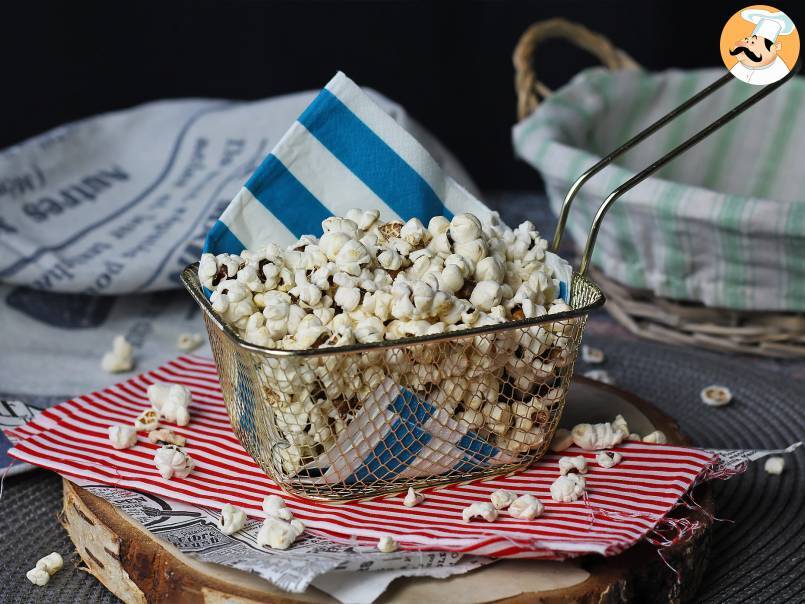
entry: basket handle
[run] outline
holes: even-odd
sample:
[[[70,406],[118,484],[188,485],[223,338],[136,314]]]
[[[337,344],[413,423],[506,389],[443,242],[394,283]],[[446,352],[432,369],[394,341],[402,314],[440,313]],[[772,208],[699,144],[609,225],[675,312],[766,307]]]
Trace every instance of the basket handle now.
[[[515,70],[515,90],[517,94],[517,119],[522,120],[536,110],[542,99],[548,97],[552,92],[545,84],[538,80],[532,61],[537,46],[547,39],[558,38],[567,40],[595,55],[603,65],[612,70],[631,69],[639,69],[640,65],[622,50],[616,47],[604,36],[590,30],[582,25],[560,18],[537,22],[530,26],[521,36],[514,50],[513,59]]]

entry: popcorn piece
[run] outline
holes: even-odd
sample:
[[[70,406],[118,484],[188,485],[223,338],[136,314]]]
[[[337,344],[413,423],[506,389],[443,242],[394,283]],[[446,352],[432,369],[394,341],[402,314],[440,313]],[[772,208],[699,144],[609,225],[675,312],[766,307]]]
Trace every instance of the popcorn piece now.
[[[662,444],[667,444],[667,438],[663,431],[656,430],[643,437],[642,441],[647,443]]]
[[[38,560],[35,567],[37,569],[44,570],[50,577],[63,568],[63,557],[57,552],[53,552]]]
[[[113,447],[119,450],[133,447],[137,441],[137,434],[135,428],[130,425],[115,424],[108,428],[108,435]]]
[[[583,345],[581,350],[582,354],[582,359],[585,363],[592,364],[599,364],[604,362],[605,358],[604,352],[600,349],[592,347],[587,345]]]
[[[558,428],[555,432],[552,440],[550,446],[551,451],[558,452],[564,451],[573,444],[573,436],[569,430],[562,428]]]
[[[114,373],[127,372],[132,370],[134,365],[133,358],[133,348],[123,335],[119,335],[114,338],[112,351],[104,353],[101,362],[102,369],[110,373]]]
[[[491,502],[496,509],[499,510],[507,508],[518,498],[517,494],[511,491],[500,489],[491,493]]]
[[[702,389],[700,395],[702,402],[709,406],[716,407],[724,406],[730,403],[732,399],[732,393],[727,387],[716,385],[712,385]]]
[[[508,511],[511,517],[520,519],[531,520],[542,515],[544,511],[544,506],[539,499],[530,494],[526,494],[516,498],[509,506]]]
[[[157,411],[153,409],[147,409],[140,414],[134,421],[134,426],[136,431],[151,431],[157,429],[159,424],[159,415]]]
[[[558,502],[572,502],[578,500],[582,495],[586,485],[584,477],[576,473],[571,473],[559,477],[553,482],[550,488],[552,499]]]
[[[377,545],[378,550],[384,553],[392,553],[398,550],[398,544],[390,535],[384,535],[379,538]]]
[[[182,351],[187,352],[192,351],[201,346],[204,340],[202,335],[198,333],[183,333],[178,336],[177,343],[177,348]]]
[[[304,531],[304,524],[296,520],[289,522],[279,518],[269,517],[263,523],[258,533],[257,542],[259,546],[283,550],[288,549],[293,543]]]
[[[587,474],[587,463],[585,457],[580,455],[573,457],[561,457],[558,463],[559,464],[560,474],[564,476],[572,472],[577,472],[583,474]]]
[[[29,570],[26,574],[27,579],[33,584],[39,586],[43,586],[47,584],[51,576],[44,570],[37,568]]]
[[[220,523],[222,532],[227,535],[231,535],[241,530],[243,527],[247,518],[246,513],[241,509],[230,504],[227,504],[222,507]]]
[[[469,522],[476,517],[480,517],[489,522],[493,522],[497,519],[498,515],[497,509],[490,502],[475,502],[463,509],[462,516],[464,522]]]
[[[459,214],[454,216],[450,223],[449,230],[450,237],[457,243],[463,243],[478,239],[482,233],[482,229],[481,224],[477,217],[469,213]]]
[[[264,498],[262,505],[263,511],[271,517],[280,519],[289,522],[293,520],[293,513],[286,505],[284,500],[279,495],[269,495]]]
[[[148,396],[153,408],[159,412],[161,417],[170,422],[174,422],[181,426],[186,426],[189,422],[189,412],[188,408],[192,399],[191,391],[185,386],[178,384],[169,384],[155,383],[148,387]]]
[[[779,456],[770,457],[765,461],[764,468],[767,473],[773,475],[780,475],[784,470],[785,463],[784,458]]]
[[[168,444],[175,445],[179,447],[184,447],[186,444],[186,438],[167,428],[160,428],[162,429],[151,430],[148,434],[148,441],[157,444]]]
[[[500,304],[502,297],[501,288],[500,284],[494,281],[481,281],[476,284],[470,297],[470,301],[472,305],[488,313],[494,307]]]
[[[612,385],[615,383],[613,379],[606,370],[599,369],[585,371],[583,375],[588,378],[594,380],[607,384]]]
[[[597,464],[604,468],[611,468],[613,467],[622,461],[622,456],[619,452],[606,451],[602,451],[597,454],[596,459]]]
[[[622,442],[629,434],[622,416],[618,416],[614,422],[610,423],[588,424],[578,424],[572,429],[571,434],[574,443],[578,446],[586,450],[609,449]]]
[[[424,501],[425,497],[423,494],[416,492],[411,486],[409,488],[403,502],[404,506],[409,507],[414,507],[418,505]]]
[[[165,445],[156,451],[154,458],[154,462],[156,467],[163,479],[168,480],[174,477],[181,478],[185,478],[191,474],[195,466],[195,462],[192,458],[177,447],[172,445]]]

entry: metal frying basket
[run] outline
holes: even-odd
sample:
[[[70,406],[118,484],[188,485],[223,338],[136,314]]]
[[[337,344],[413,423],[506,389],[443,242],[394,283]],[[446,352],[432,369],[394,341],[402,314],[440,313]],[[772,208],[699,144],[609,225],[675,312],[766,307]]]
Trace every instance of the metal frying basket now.
[[[572,279],[568,312],[448,333],[379,343],[317,348],[301,351],[272,350],[246,342],[216,315],[197,278],[197,263],[186,267],[180,278],[202,310],[233,431],[250,455],[285,491],[313,499],[345,501],[404,490],[465,481],[511,472],[532,464],[546,453],[562,412],[588,313],[605,302],[600,288],[586,277],[599,227],[607,211],[617,198],[787,81],[799,68],[799,62],[786,78],[765,87],[615,189],[602,203],[593,221],[578,273]],[[565,198],[553,242],[554,249],[558,249],[572,201],[582,185],[613,160],[733,79],[728,73],[584,171]]]
[[[369,497],[413,487],[420,488],[510,472],[529,465],[545,454],[562,411],[588,312],[605,302],[599,287],[582,275],[573,277],[569,312],[450,333],[377,343],[294,351],[270,349],[247,343],[215,314],[197,278],[197,263],[184,269],[181,279],[202,310],[227,408],[236,436],[256,462],[286,491],[309,498],[338,501]]]

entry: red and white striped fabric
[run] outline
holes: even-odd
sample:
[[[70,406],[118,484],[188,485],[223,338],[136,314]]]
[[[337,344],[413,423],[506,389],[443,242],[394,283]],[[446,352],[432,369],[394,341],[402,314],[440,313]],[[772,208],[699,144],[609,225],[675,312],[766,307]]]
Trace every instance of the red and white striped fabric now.
[[[446,550],[498,557],[561,559],[588,553],[616,555],[647,535],[679,501],[713,460],[712,452],[673,446],[628,442],[618,448],[624,459],[616,468],[605,469],[593,462],[596,454],[571,447],[564,455],[583,455],[589,460],[586,500],[561,504],[551,500],[549,487],[558,475],[558,455],[549,455],[537,465],[519,474],[428,490],[424,503],[412,509],[402,506],[403,495],[338,505],[314,502],[283,494],[288,505],[313,533],[336,540],[357,540],[368,545],[384,534],[392,535],[406,550]],[[99,392],[73,399],[44,411],[31,422],[8,433],[16,443],[10,453],[14,458],[47,468],[82,484],[110,484],[213,507],[229,503],[242,507],[252,516],[262,517],[261,502],[266,495],[283,493],[261,470],[233,436],[211,359],[190,355]],[[186,479],[163,480],[155,470],[153,458],[156,446],[140,436],[136,447],[121,451],[111,448],[106,431],[112,423],[129,423],[149,405],[145,389],[153,382],[173,382],[187,385],[194,394],[189,427],[170,426],[188,438],[187,452],[197,461],[196,470]],[[489,501],[490,493],[499,488],[535,495],[545,503],[545,515],[533,521],[516,520],[503,511],[496,522],[462,523],[461,510],[474,501]]]

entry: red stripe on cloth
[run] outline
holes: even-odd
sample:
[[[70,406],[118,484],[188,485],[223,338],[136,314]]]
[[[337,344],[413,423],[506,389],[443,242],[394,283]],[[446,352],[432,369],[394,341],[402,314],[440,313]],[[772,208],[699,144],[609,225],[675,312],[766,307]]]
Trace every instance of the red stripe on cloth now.
[[[201,505],[219,507],[228,502],[244,508],[250,516],[263,517],[261,502],[267,494],[281,494],[297,517],[303,520],[314,534],[339,541],[353,541],[370,546],[380,535],[390,534],[407,550],[435,549],[509,558],[560,559],[591,553],[618,554],[645,536],[675,505],[712,460],[711,453],[680,447],[629,442],[616,448],[625,458],[616,468],[604,469],[595,464],[595,453],[572,447],[561,455],[550,454],[533,467],[514,475],[425,490],[426,500],[414,509],[402,506],[402,495],[338,505],[310,501],[285,494],[256,464],[233,435],[213,361],[190,354],[104,390],[73,399],[44,411],[27,425],[13,429],[18,442],[9,453],[15,458],[48,468],[73,480],[131,488]],[[153,456],[158,446],[147,441],[142,432],[135,448],[119,451],[111,448],[106,431],[112,423],[129,423],[150,405],[146,388],[157,381],[186,385],[193,394],[190,426],[182,427],[164,423],[188,439],[186,450],[196,462],[196,470],[186,479],[163,480],[154,467]],[[502,510],[497,522],[461,522],[461,510],[472,502],[488,501],[491,493],[498,488],[533,494],[545,503],[545,514],[532,522],[515,519]],[[563,455],[583,455],[588,463],[586,500],[569,503],[552,502],[549,487],[558,475],[558,459]]]

